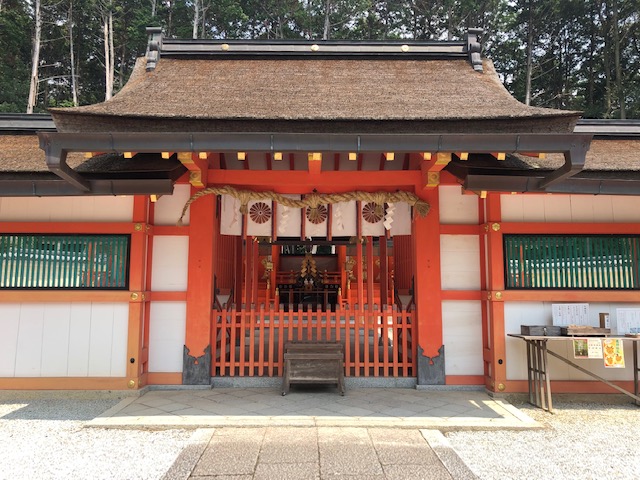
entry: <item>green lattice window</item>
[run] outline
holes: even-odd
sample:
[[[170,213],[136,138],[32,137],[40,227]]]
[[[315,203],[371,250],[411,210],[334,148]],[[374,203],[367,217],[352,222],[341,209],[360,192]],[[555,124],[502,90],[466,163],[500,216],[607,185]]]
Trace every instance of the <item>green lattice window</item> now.
[[[0,288],[29,289],[128,289],[129,235],[51,235],[1,234],[0,239]]]
[[[638,262],[640,251],[640,237],[624,235],[504,235],[505,278],[506,288],[515,289],[640,289]]]

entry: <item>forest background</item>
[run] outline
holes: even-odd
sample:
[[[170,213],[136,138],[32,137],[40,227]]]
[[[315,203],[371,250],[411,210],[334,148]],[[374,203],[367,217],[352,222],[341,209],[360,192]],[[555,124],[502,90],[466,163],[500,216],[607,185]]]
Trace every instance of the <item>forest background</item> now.
[[[0,0],[0,112],[45,112],[48,107],[90,104],[108,99],[125,84],[137,57],[144,54],[147,41],[145,26],[162,26],[166,36],[180,38],[358,40],[449,40],[462,39],[468,27],[483,28],[483,55],[492,59],[506,87],[519,100],[531,105],[584,111],[585,118],[640,118],[640,0],[219,0]]]

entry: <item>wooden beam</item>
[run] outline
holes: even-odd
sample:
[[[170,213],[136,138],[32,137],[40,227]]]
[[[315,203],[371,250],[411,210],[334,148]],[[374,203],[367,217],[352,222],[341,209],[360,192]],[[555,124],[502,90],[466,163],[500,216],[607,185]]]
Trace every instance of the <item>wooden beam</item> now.
[[[420,163],[420,170],[422,177],[423,188],[436,188],[440,183],[440,171],[446,167],[450,162],[452,158],[451,153],[439,152],[434,156],[430,154],[430,160],[422,160]]]
[[[193,186],[199,188],[205,187],[207,183],[208,165],[208,160],[199,158],[199,154],[188,152],[179,152],[177,155],[178,159],[189,171],[189,183]]]
[[[309,174],[316,175],[321,173],[322,169],[322,154],[318,152],[313,153],[308,153],[308,168]]]
[[[530,152],[520,152],[521,155],[530,157],[535,158],[544,159],[546,158],[546,154],[544,152],[540,153]]]
[[[127,377],[41,377],[37,378],[13,377],[0,378],[0,389],[3,390],[127,390],[129,381]]]
[[[271,190],[281,193],[310,193],[315,189],[321,193],[340,193],[354,190],[375,191],[379,190],[392,191],[405,188],[413,188],[420,178],[420,172],[415,170],[405,171],[361,171],[355,172],[333,171],[321,171],[312,175],[309,171],[253,171],[210,169],[208,173],[209,185],[239,185],[244,187],[259,188],[265,190]]]
[[[130,291],[88,290],[0,290],[0,291],[0,303],[68,303],[79,302],[102,303],[126,303],[130,301]]]
[[[138,223],[120,222],[107,222],[103,223],[89,222],[65,223],[67,222],[0,222],[0,233],[31,233],[35,234],[44,233],[87,234],[127,234],[135,232],[144,225]]]

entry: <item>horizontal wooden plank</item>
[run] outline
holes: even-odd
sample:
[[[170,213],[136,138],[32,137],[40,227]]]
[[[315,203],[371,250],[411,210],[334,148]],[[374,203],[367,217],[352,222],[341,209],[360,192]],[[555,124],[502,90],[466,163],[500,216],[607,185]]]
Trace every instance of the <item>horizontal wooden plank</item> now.
[[[110,291],[98,290],[94,291],[88,290],[0,290],[0,303],[43,303],[66,302],[130,302],[131,291]]]

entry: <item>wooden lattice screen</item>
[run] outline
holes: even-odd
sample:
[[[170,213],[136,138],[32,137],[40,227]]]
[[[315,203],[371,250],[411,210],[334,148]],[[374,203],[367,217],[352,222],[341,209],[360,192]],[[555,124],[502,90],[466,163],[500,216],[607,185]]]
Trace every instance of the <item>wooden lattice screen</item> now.
[[[49,289],[53,288],[86,289],[127,289],[128,282],[129,235],[50,235],[4,234],[0,236],[0,288],[25,288],[34,289],[38,288]]]
[[[640,289],[638,262],[640,251],[640,237],[619,235],[504,235],[505,278],[506,288],[516,289]]]

